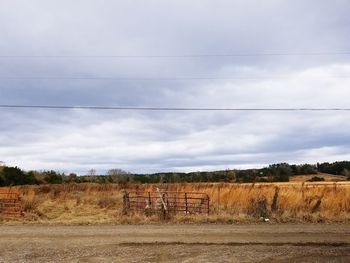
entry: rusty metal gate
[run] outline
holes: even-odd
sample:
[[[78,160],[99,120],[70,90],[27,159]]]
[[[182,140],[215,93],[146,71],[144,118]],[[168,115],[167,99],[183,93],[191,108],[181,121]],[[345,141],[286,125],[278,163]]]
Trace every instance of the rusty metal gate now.
[[[21,216],[22,214],[22,206],[20,198],[20,195],[18,190],[8,189],[0,189],[0,216],[7,217],[16,218]]]
[[[209,197],[206,193],[186,192],[174,192],[162,190],[155,191],[142,192],[138,191],[124,191],[124,212],[132,211],[136,211],[141,212],[148,214],[153,214],[162,211],[168,214],[172,214],[181,213],[186,215],[191,214],[209,214],[210,210],[209,207],[210,201]]]

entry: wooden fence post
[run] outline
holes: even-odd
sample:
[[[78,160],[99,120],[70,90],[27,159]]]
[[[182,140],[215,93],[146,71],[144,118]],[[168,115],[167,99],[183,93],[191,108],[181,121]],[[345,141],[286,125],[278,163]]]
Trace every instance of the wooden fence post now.
[[[220,184],[218,184],[218,213],[220,210],[220,206],[221,208],[220,203]]]
[[[150,205],[152,205],[150,192],[148,192],[148,198],[150,207],[153,207]]]
[[[209,204],[210,206],[210,200],[208,195],[207,198],[207,206],[208,216],[210,212]]]
[[[127,215],[130,209],[130,205],[129,196],[128,192],[125,190],[124,189],[123,198],[123,215]]]

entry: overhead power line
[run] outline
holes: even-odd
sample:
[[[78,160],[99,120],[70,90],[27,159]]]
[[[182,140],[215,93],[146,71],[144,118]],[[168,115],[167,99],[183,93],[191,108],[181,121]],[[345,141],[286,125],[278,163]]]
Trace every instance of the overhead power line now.
[[[335,52],[277,52],[255,53],[234,53],[212,54],[180,54],[168,55],[164,54],[156,55],[98,55],[0,55],[0,58],[200,58],[223,57],[248,57],[271,56],[331,56],[346,55],[350,55],[350,51],[339,51]]]
[[[294,108],[233,108],[227,107],[219,108],[215,107],[211,108],[207,107],[200,108],[178,107],[126,107],[104,106],[70,106],[48,105],[17,105],[1,104],[0,108],[7,108],[12,109],[16,108],[29,109],[76,109],[99,110],[121,110],[144,111],[350,111],[350,108],[304,108],[300,107]]]
[[[171,81],[194,80],[239,80],[262,79],[300,79],[308,76],[246,76],[224,77],[163,77],[165,78],[159,77],[95,77],[79,76],[73,77],[67,76],[37,77],[1,77],[0,75],[0,79],[5,80],[107,80],[130,81]],[[318,79],[346,79],[350,78],[350,76],[317,76]]]

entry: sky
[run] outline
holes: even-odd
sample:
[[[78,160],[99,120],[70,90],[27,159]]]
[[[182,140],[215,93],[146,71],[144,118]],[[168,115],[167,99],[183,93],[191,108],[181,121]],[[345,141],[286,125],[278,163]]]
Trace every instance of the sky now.
[[[349,108],[350,88],[350,2],[346,0],[313,0],[307,1],[259,0],[231,1],[218,0],[136,1],[86,0],[5,0],[0,3],[0,104],[15,105],[48,105],[71,106],[227,108]],[[0,109],[0,161],[27,170],[53,170],[86,174],[88,170],[95,169],[99,175],[116,168],[138,173],[173,171],[180,172],[259,167],[278,162],[307,163],[342,160],[350,160],[350,111],[281,112],[251,111],[160,112],[66,109]],[[232,53],[236,56],[219,56]]]

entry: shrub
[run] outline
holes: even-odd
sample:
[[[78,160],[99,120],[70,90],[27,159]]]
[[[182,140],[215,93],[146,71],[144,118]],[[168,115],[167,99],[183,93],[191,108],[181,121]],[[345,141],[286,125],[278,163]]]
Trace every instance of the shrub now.
[[[306,181],[312,182],[315,182],[324,181],[326,180],[322,177],[315,176],[310,179]]]
[[[1,179],[0,180],[0,186],[22,185],[31,184],[36,184],[37,182],[34,176],[30,173],[26,173],[17,167],[6,167],[6,166],[2,168],[0,175]]]

